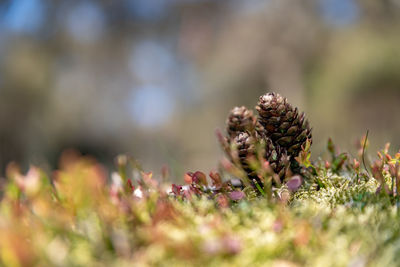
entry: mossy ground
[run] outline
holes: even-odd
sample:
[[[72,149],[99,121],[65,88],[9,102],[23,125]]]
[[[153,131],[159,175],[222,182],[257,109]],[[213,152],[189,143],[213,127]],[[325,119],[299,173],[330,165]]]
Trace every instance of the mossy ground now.
[[[121,159],[116,172],[108,179],[107,171],[92,159],[68,155],[61,158],[60,169],[49,177],[39,169],[32,167],[27,174],[21,174],[15,165],[10,165],[7,172],[8,180],[2,187],[2,199],[0,203],[0,266],[186,266],[190,265],[201,266],[400,266],[400,215],[394,174],[389,166],[398,166],[398,158],[383,153],[381,161],[375,163],[374,176],[381,174],[383,181],[360,171],[359,165],[346,158],[346,163],[335,166],[335,158],[325,164],[313,165],[316,173],[305,180],[302,186],[292,193],[286,185],[277,189],[272,196],[259,196],[252,190],[215,191],[207,189],[203,183],[208,183],[210,188],[216,188],[216,173],[212,174],[212,183],[199,173],[187,178],[188,187],[184,188],[174,185],[169,193],[171,186],[166,180],[158,181],[150,174],[126,169],[126,158]],[[131,178],[138,175],[135,183]],[[199,187],[193,187],[196,182]]]

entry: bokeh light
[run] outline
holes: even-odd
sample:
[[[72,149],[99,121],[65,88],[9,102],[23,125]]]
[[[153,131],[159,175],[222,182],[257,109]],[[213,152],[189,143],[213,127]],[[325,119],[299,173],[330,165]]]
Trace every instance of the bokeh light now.
[[[332,25],[337,26],[345,26],[352,23],[356,22],[359,17],[359,7],[356,0],[320,0],[321,2],[320,6],[321,10],[322,16],[326,22]]]
[[[69,34],[76,40],[84,43],[88,43],[96,41],[101,37],[103,32],[106,28],[105,19],[103,12],[95,1],[84,1],[75,6],[69,10],[65,18],[65,22],[66,28]]]
[[[41,0],[14,0],[16,1],[11,1],[3,18],[3,23],[7,29],[13,32],[18,33],[34,33],[39,30],[42,25],[45,21],[46,9],[45,3]]]
[[[173,114],[174,106],[174,98],[168,93],[166,88],[148,85],[143,87],[134,89],[132,99],[129,103],[132,116],[134,118],[134,122],[138,123],[140,126],[145,127],[151,129],[157,130],[155,127],[162,125],[168,122]]]

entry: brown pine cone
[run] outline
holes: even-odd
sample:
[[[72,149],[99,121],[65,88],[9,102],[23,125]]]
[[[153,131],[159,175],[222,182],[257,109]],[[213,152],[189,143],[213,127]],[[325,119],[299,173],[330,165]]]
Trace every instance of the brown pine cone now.
[[[259,114],[258,122],[263,126],[265,136],[269,137],[274,143],[279,145],[287,151],[288,155],[293,158],[297,156],[301,150],[301,146],[305,145],[307,139],[312,140],[311,130],[308,122],[305,118],[304,113],[299,114],[297,108],[293,108],[293,106],[287,102],[287,99],[276,93],[268,93],[260,97],[258,104],[256,108]]]
[[[253,113],[253,111],[247,109],[247,108],[243,106],[241,107],[236,107],[231,110],[227,120],[226,122],[227,126],[227,133],[230,138],[235,138],[236,134],[240,132],[245,132],[247,131],[252,132],[255,128],[256,118]]]

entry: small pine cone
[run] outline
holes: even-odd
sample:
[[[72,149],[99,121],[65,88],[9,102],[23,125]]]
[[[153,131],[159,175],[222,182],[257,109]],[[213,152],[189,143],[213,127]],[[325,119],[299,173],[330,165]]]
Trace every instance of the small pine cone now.
[[[290,165],[289,158],[285,149],[280,147],[279,145],[274,145],[271,139],[267,138],[260,139],[260,140],[246,132],[241,132],[233,139],[232,144],[236,147],[240,164],[242,168],[247,174],[250,181],[256,180],[259,183],[259,179],[255,170],[251,168],[249,161],[252,157],[257,161],[257,145],[260,141],[264,143],[263,146],[265,150],[262,155],[263,155],[264,159],[268,161],[272,170],[277,174],[282,181],[284,180],[285,176],[287,170]]]
[[[256,117],[253,115],[253,111],[247,109],[247,108],[243,106],[241,107],[236,107],[231,110],[227,120],[226,122],[227,126],[227,133],[230,138],[235,138],[235,137],[239,132],[243,132],[247,131],[252,132],[255,128]]]
[[[304,113],[299,114],[297,108],[293,108],[293,106],[287,102],[287,99],[276,93],[268,93],[260,97],[259,102],[256,108],[259,114],[259,122],[264,128],[265,136],[269,137],[275,143],[279,145],[287,151],[288,155],[293,158],[297,156],[301,150],[301,146],[305,145],[307,138],[311,141],[312,139],[311,130],[308,122],[305,118]]]
[[[264,137],[265,147],[265,151],[264,158],[269,162],[270,166],[275,173],[280,177],[281,182],[284,180],[285,176],[287,170],[290,165],[289,157],[285,149],[278,145],[274,145],[274,144],[270,138],[266,137]]]
[[[239,161],[243,170],[245,170],[248,176],[254,176],[255,174],[254,170],[252,170],[249,163],[249,159],[256,156],[256,141],[254,137],[248,134],[250,133],[246,132],[241,132],[236,135],[236,136],[232,141],[233,145],[236,147],[238,153]]]

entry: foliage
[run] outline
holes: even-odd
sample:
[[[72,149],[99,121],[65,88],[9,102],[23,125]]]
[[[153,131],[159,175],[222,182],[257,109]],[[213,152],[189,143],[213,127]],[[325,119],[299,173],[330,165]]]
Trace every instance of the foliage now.
[[[270,194],[263,188],[264,194],[258,194],[252,186],[237,187],[228,177],[233,177],[224,169],[209,174],[209,178],[202,172],[187,173],[184,178],[186,185],[169,185],[167,168],[163,170],[161,179],[155,179],[152,174],[144,172],[135,161],[126,156],[119,156],[116,161],[116,172],[112,172],[109,180],[106,170],[93,159],[81,156],[71,151],[64,153],[60,160],[59,169],[49,176],[38,168],[32,166],[26,174],[22,174],[15,163],[7,167],[7,182],[1,185],[2,198],[0,204],[0,266],[94,266],[131,266],[184,266],[188,265],[203,266],[376,266],[400,265],[400,237],[398,184],[399,174],[399,154],[390,157],[386,149],[379,153],[378,160],[371,165],[373,177],[360,169],[359,159],[341,156],[330,140],[328,147],[332,157],[330,161],[319,160],[311,164],[309,160],[309,151],[305,149],[297,161],[302,164],[307,164],[310,172],[302,178],[296,175],[281,187],[272,188]]]

